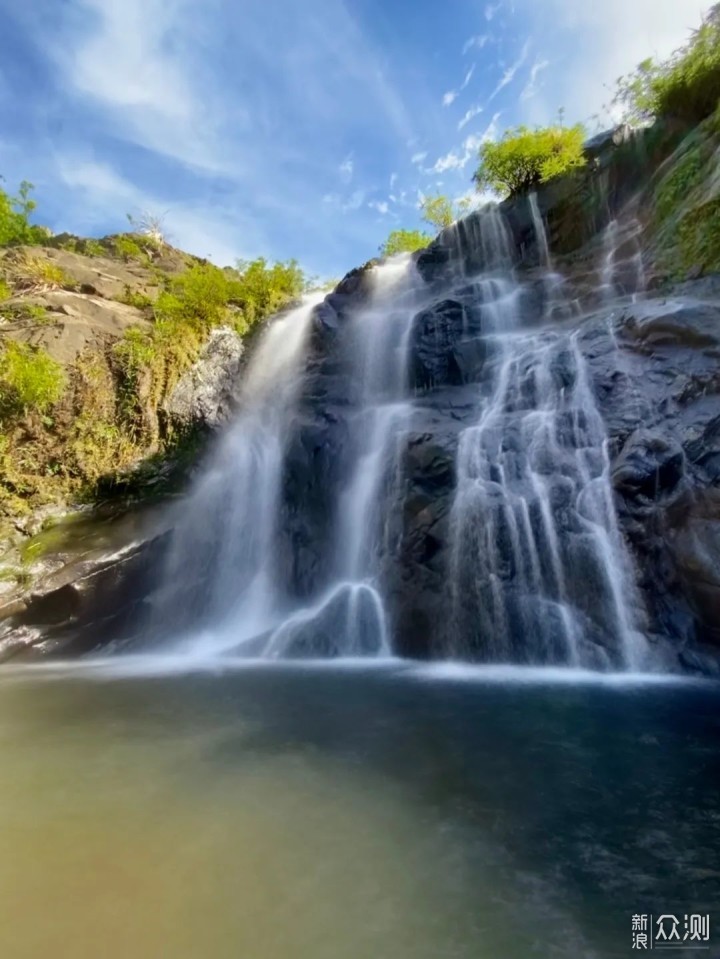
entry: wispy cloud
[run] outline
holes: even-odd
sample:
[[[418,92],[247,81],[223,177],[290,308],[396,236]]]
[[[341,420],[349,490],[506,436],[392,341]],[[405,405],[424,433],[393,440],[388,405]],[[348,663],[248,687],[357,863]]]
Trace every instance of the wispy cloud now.
[[[502,5],[502,0],[494,5],[490,3],[486,5],[484,13],[485,17],[488,22],[492,21],[497,12],[501,9]]]
[[[477,105],[469,109],[460,120],[458,124],[458,130],[462,130],[469,123],[478,115],[484,111],[484,105]]]
[[[518,71],[524,64],[527,59],[532,42],[528,39],[523,46],[521,53],[515,62],[505,70],[502,77],[488,98],[487,102],[488,104],[507,86],[513,81]]]
[[[462,49],[462,54],[465,55],[473,48],[482,49],[487,44],[490,39],[488,35],[476,35],[468,38],[465,43]]]
[[[354,164],[352,155],[348,155],[339,166],[339,171],[341,179],[346,183],[350,182],[353,176]]]
[[[550,65],[550,61],[538,58],[532,66],[528,80],[521,94],[521,100],[525,101],[531,98],[537,94],[539,87],[537,81],[538,75]]]
[[[411,163],[415,165],[419,165],[423,163],[427,156],[427,151],[418,151],[411,156]]]
[[[450,170],[463,170],[471,160],[476,158],[478,150],[485,141],[497,139],[498,130],[498,121],[502,112],[497,112],[482,133],[469,135],[458,150],[451,151],[439,158],[428,172],[440,174]]]
[[[389,212],[389,203],[386,201],[371,201],[367,204],[370,208],[375,210],[382,215],[387,215]]]
[[[473,76],[475,69],[475,64],[473,64],[466,73],[464,78],[458,90],[452,90],[445,93],[442,100],[443,106],[447,106],[451,105],[461,92],[465,90],[469,84]]]

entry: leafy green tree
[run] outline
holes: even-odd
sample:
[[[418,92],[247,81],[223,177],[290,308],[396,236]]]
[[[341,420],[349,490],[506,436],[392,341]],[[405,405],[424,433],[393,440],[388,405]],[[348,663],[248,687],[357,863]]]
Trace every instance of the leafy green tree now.
[[[720,4],[714,4],[699,27],[693,32],[687,44],[677,50],[665,61],[658,63],[649,58],[640,63],[633,73],[619,78],[614,102],[623,106],[628,121],[641,121],[657,117],[673,117],[691,122],[699,122],[714,112],[720,98]]]
[[[432,237],[418,230],[410,230],[398,229],[392,231],[386,240],[380,247],[380,253],[384,258],[401,253],[412,253],[427,246],[432,241]]]
[[[489,188],[499,193],[511,196],[525,192],[538,185],[582,167],[587,162],[583,150],[585,135],[583,125],[578,125],[569,128],[554,126],[532,130],[524,126],[507,130],[499,141],[483,143],[480,149],[480,164],[473,177],[478,189]]]
[[[470,200],[465,198],[457,202],[453,202],[447,195],[424,196],[420,206],[423,219],[439,231],[445,229],[469,211],[470,205]]]
[[[16,196],[10,195],[0,187],[0,246],[40,243],[46,238],[47,234],[46,230],[29,222],[29,218],[36,207],[36,202],[29,196],[34,186],[27,181],[22,181],[20,185]]]

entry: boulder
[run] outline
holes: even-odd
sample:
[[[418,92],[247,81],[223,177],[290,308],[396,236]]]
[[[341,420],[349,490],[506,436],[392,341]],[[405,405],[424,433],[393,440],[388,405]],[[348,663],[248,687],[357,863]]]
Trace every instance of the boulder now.
[[[244,349],[242,338],[233,329],[221,327],[213,329],[196,362],[181,378],[164,404],[163,409],[173,427],[180,430],[197,427],[215,429],[226,422],[235,405]]]

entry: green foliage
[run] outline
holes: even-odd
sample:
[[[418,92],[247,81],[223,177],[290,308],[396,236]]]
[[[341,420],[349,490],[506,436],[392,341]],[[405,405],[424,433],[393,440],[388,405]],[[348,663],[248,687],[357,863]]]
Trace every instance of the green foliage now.
[[[682,280],[690,274],[694,276],[709,272],[720,272],[720,185],[716,173],[718,144],[720,140],[720,106],[714,115],[692,130],[660,170],[659,178],[651,197],[652,227],[656,252],[656,268],[671,280]]]
[[[135,237],[129,234],[122,234],[113,238],[113,248],[116,255],[126,261],[136,260],[144,262],[148,259],[146,251],[140,245]]]
[[[381,256],[387,257],[401,253],[412,253],[427,246],[432,240],[431,236],[418,230],[410,230],[398,229],[391,232],[379,249]]]
[[[690,194],[700,183],[705,166],[704,159],[699,149],[692,149],[687,151],[661,182],[655,192],[654,201],[654,216],[662,222],[678,211]]]
[[[228,281],[228,302],[239,310],[241,315],[235,324],[240,332],[246,331],[261,319],[278,311],[302,295],[306,287],[306,281],[302,271],[295,259],[284,262],[268,263],[265,258],[260,257],[252,261],[237,261],[236,270],[224,271]]]
[[[59,400],[65,388],[66,380],[62,366],[49,356],[47,352],[31,345],[12,341],[7,341],[0,359],[0,413],[4,418],[33,411],[43,413]]]
[[[168,288],[159,295],[155,305],[156,316],[159,320],[172,323],[185,323],[200,329],[208,329],[223,322],[226,316],[230,292],[227,276],[223,270],[207,263],[195,265],[184,273],[170,280]]]
[[[4,279],[0,277],[0,303],[5,301],[11,297],[12,293],[11,289],[7,283]]]
[[[425,197],[422,201],[420,207],[423,218],[437,229],[441,230],[449,226],[453,223],[455,218],[451,202],[447,196],[438,195],[433,197]]]
[[[44,306],[37,304],[23,304],[23,312],[28,320],[37,325],[48,325],[56,321],[55,319]]]
[[[586,159],[583,150],[585,131],[581,124],[571,127],[552,126],[533,130],[523,126],[507,130],[499,142],[484,142],[480,149],[480,164],[473,177],[479,189],[489,188],[497,192],[511,196],[525,192],[540,184],[571,172],[585,165]]]
[[[76,286],[75,281],[58,265],[40,255],[34,256],[25,255],[17,264],[15,268],[15,283],[24,292],[41,289],[55,289],[59,288],[72,289]]]
[[[454,222],[468,212],[470,205],[469,199],[464,199],[456,203],[445,195],[425,196],[420,205],[423,219],[439,231],[448,227]]]
[[[117,299],[121,302],[127,305],[132,306],[140,310],[145,310],[154,306],[154,300],[146,294],[132,289],[126,284],[122,295]]]
[[[0,187],[0,246],[40,244],[47,238],[47,231],[29,222],[30,216],[36,207],[36,202],[29,196],[34,186],[25,180],[20,183],[17,196],[10,195]]]
[[[82,254],[89,256],[107,256],[107,251],[97,239],[89,238],[82,241]]]
[[[693,123],[700,122],[714,112],[720,98],[720,4],[715,4],[705,17],[700,27],[693,32],[687,44],[677,50],[665,61],[658,63],[648,59],[639,64],[634,73],[618,78],[615,102],[624,106],[627,120],[640,121],[658,117],[670,117]]]

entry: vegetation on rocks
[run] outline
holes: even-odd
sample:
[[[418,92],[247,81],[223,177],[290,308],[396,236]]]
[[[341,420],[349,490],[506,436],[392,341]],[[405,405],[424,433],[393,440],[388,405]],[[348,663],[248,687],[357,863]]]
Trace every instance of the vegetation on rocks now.
[[[585,134],[582,124],[567,128],[558,125],[532,130],[524,126],[507,130],[499,141],[487,141],[480,147],[480,163],[474,175],[474,180],[478,189],[490,189],[501,195],[512,196],[526,192],[544,183],[583,167],[587,162],[583,149]]]
[[[0,540],[6,540],[13,527],[20,529],[39,507],[61,508],[79,502],[93,502],[114,490],[138,491],[146,480],[157,491],[156,476],[170,477],[169,463],[183,461],[185,447],[196,449],[196,436],[177,436],[161,410],[183,373],[193,364],[214,327],[229,326],[241,335],[303,293],[307,282],[297,262],[270,263],[261,258],[223,269],[169,247],[156,220],[143,219],[130,223],[136,232],[95,239],[62,234],[56,237],[29,222],[34,209],[29,184],[23,184],[15,198],[0,190]]]
[[[30,196],[33,186],[30,182],[24,181],[20,185],[16,195],[9,194],[0,187],[0,247],[13,245],[41,243],[47,238],[48,232],[45,228],[30,223],[30,217],[36,206],[35,202]]]
[[[659,170],[647,200],[650,216],[650,226],[656,252],[657,266],[660,273],[671,279],[682,279],[688,276],[720,271],[720,179],[717,175],[717,156],[720,149],[720,107],[714,114],[689,133]]]
[[[44,413],[60,399],[65,387],[65,376],[62,366],[50,357],[45,350],[22,343],[8,341],[4,345],[0,359],[0,422],[19,414],[25,414],[33,412]]]
[[[398,229],[392,231],[380,247],[379,252],[382,257],[387,257],[402,253],[412,253],[427,246],[432,240],[431,236],[419,230],[415,230]]]
[[[634,72],[618,79],[615,101],[623,107],[629,121],[645,121],[660,117],[677,119],[693,124],[703,120],[714,112],[720,98],[720,4],[715,4],[685,45],[678,49],[665,61],[657,62],[649,58],[640,63]]]

